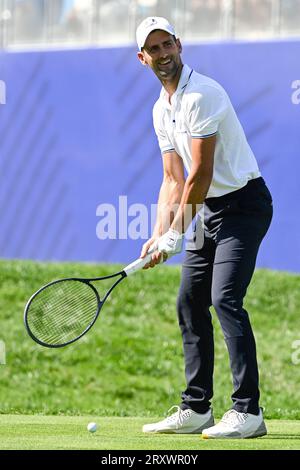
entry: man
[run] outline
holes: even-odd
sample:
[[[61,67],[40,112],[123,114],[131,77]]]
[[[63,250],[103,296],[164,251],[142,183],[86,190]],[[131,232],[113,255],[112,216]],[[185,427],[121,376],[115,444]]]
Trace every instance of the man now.
[[[160,17],[146,18],[137,28],[138,58],[142,64],[151,68],[162,84],[161,94],[153,109],[154,126],[161,151],[164,175],[159,195],[157,219],[152,237],[143,246],[141,257],[145,255],[154,242],[157,248],[146,268],[153,267],[160,262],[163,254],[165,260],[181,251],[184,232],[203,203],[204,218],[202,222],[204,229],[202,245],[186,251],[178,300],[178,315],[183,341],[187,388],[182,394],[182,403],[171,416],[157,423],[144,425],[143,432],[201,433],[206,438],[241,438],[261,436],[267,433],[259,403],[258,371],[255,342],[247,312],[243,307],[243,300],[254,271],[258,248],[269,227],[272,216],[272,200],[230,101],[224,89],[215,81],[194,71],[181,61],[182,46],[173,28],[166,19]],[[215,426],[210,401],[213,394],[213,377],[214,355],[213,330],[210,311],[210,306],[214,306],[223,331],[230,358],[234,389],[232,409],[226,412],[221,421]],[[185,180],[184,166],[189,174]]]

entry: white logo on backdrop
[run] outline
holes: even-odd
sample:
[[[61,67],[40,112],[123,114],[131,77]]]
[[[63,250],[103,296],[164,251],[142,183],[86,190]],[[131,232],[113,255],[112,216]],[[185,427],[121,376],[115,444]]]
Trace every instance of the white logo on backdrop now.
[[[291,100],[293,104],[297,105],[300,104],[300,80],[294,80],[291,85],[291,88],[295,90],[292,94],[291,96]]]
[[[0,80],[0,105],[5,105],[6,103],[6,85],[4,81],[2,80]]]

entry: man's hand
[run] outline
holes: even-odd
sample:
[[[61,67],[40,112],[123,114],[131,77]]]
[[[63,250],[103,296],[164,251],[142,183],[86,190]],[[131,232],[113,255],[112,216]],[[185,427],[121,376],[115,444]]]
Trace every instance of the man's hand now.
[[[157,248],[159,252],[165,254],[168,258],[180,253],[182,251],[183,239],[184,235],[180,233],[176,230],[170,228],[166,233],[159,238],[157,244]]]
[[[142,268],[147,270],[150,266],[152,268],[158,264],[167,260],[168,258],[180,253],[182,249],[184,235],[173,229],[169,229],[165,234],[160,237],[153,237],[146,242],[143,246],[142,251],[140,257],[143,258],[147,255],[148,252],[151,247],[156,246],[156,251],[153,252],[151,261]]]
[[[157,245],[159,238],[154,236],[148,240],[143,246],[140,257],[143,258],[146,256],[150,248]],[[157,251],[154,251],[152,257],[151,261],[147,264],[145,265],[143,269],[148,269],[149,267],[153,268],[155,265],[160,263],[161,262],[162,254]]]

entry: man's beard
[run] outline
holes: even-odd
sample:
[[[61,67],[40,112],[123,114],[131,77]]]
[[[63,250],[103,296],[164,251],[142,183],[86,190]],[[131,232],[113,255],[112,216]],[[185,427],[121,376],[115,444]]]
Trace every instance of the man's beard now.
[[[175,78],[177,74],[179,68],[179,64],[176,63],[174,59],[170,59],[170,63],[165,66],[163,65],[165,64],[157,64],[156,71],[157,76],[161,79],[164,80],[171,80]]]

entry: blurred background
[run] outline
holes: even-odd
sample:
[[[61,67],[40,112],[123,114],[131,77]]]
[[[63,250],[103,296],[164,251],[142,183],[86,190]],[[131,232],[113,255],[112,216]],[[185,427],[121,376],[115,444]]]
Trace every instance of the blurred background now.
[[[0,257],[39,260],[117,262],[126,263],[135,258],[146,238],[151,235],[151,205],[156,203],[161,180],[161,160],[152,123],[152,107],[160,92],[160,83],[153,74],[139,63],[136,56],[135,31],[140,21],[150,15],[166,16],[173,23],[183,44],[183,60],[196,70],[217,80],[228,92],[274,198],[274,219],[270,230],[262,245],[257,266],[300,272],[300,222],[297,202],[300,197],[298,178],[300,167],[299,151],[300,145],[299,121],[300,105],[300,0],[0,0],[0,212],[1,218]],[[144,210],[140,203],[148,208],[147,225],[142,228],[138,218]],[[105,216],[110,212],[115,219],[111,227],[105,226]],[[119,196],[128,198],[121,205]],[[111,228],[112,236],[105,234]],[[170,262],[180,262],[179,257]]]
[[[146,16],[167,16],[176,27],[177,32],[184,41],[189,41],[240,38],[249,38],[256,39],[288,37],[300,35],[300,0],[0,0],[1,46],[5,47],[18,45],[83,44],[89,45],[128,44],[134,41],[134,32],[137,24]]]

